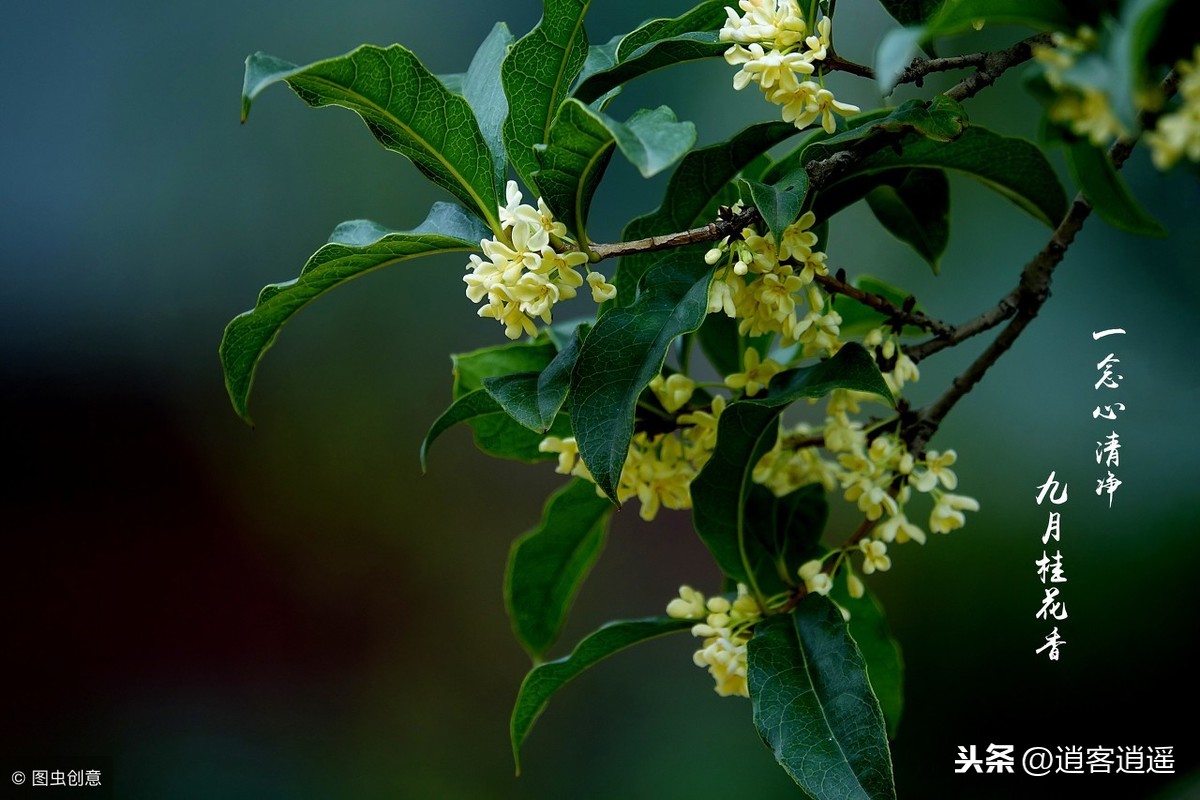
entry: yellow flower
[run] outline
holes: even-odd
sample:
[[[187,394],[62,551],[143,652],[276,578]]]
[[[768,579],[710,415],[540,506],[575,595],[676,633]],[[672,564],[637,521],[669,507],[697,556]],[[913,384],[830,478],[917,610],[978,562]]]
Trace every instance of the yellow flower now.
[[[743,359],[744,371],[730,375],[725,378],[725,385],[734,390],[743,389],[746,396],[753,397],[763,388],[767,386],[773,376],[784,369],[783,365],[769,358],[764,361],[760,361],[760,357],[756,349],[752,347],[746,349]]]
[[[587,274],[587,282],[591,288],[592,300],[598,304],[614,299],[617,293],[616,287],[608,282],[603,274],[594,271]],[[583,257],[586,262],[586,256]]]
[[[832,579],[823,570],[822,560],[810,560],[801,566],[798,571],[798,575],[804,581],[807,592],[826,595],[833,589]]]
[[[687,585],[682,585],[679,590],[679,597],[671,600],[666,609],[668,616],[677,619],[703,619],[706,615],[704,595]]]
[[[891,560],[887,553],[887,546],[884,541],[876,539],[864,539],[859,542],[859,548],[863,555],[863,565],[862,570],[864,574],[871,574],[876,571],[884,572],[891,568]]]
[[[961,527],[965,524],[964,510],[973,511],[979,511],[979,502],[972,498],[948,493],[943,493],[938,497],[930,519],[930,531],[937,533],[946,533]]]
[[[672,413],[687,404],[695,390],[695,382],[681,373],[675,373],[665,378],[660,374],[650,381],[649,387],[663,406],[665,410]]]

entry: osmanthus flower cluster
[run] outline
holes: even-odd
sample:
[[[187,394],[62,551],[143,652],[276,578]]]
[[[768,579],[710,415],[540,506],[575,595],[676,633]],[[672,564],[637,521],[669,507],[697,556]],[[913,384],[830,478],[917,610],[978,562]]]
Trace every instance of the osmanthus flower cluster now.
[[[523,196],[516,182],[509,180],[506,192],[507,205],[498,208],[502,230],[497,236],[480,242],[485,258],[472,254],[467,269],[472,271],[462,279],[467,283],[466,295],[473,302],[487,301],[478,310],[479,316],[494,318],[503,324],[507,338],[516,339],[524,333],[534,337],[538,329],[532,318],[539,318],[546,324],[552,323],[552,308],[558,302],[574,298],[585,281],[576,270],[588,262],[588,255],[565,246],[567,230],[563,223],[555,220],[542,198],[538,198],[537,207],[521,203]],[[616,291],[600,272],[590,271],[587,276],[593,302],[600,303],[613,298]]]
[[[1093,76],[1107,74],[1098,65],[1105,43],[1095,29],[1089,26],[1080,26],[1073,36],[1059,31],[1052,34],[1050,44],[1034,46],[1033,54],[1042,67],[1042,76],[1055,95],[1048,109],[1048,118],[1098,147],[1106,147],[1119,138],[1129,138],[1139,132],[1118,113],[1113,96],[1114,81],[1096,81]],[[1150,84],[1138,86],[1130,92],[1129,98],[1136,111],[1146,115],[1154,122],[1145,132],[1144,138],[1154,164],[1161,170],[1169,169],[1182,159],[1200,163],[1200,45],[1196,45],[1189,58],[1179,60],[1173,65],[1178,77],[1178,99],[1173,108],[1166,108],[1160,87]]]
[[[1147,133],[1145,138],[1155,164],[1160,169],[1169,169],[1182,158],[1195,162],[1200,162],[1200,45],[1197,45],[1190,60],[1177,62],[1176,69],[1180,76],[1179,85],[1179,105],[1175,110],[1159,115],[1155,129]]]
[[[777,244],[771,231],[761,235],[755,226],[748,226],[736,237],[725,237],[704,256],[708,264],[724,264],[717,269],[709,291],[708,312],[721,313],[738,321],[738,334],[750,337],[778,333],[782,347],[801,342],[804,356],[831,355],[837,351],[840,315],[832,309],[826,295],[813,283],[815,275],[827,276],[826,253],[814,249],[819,241],[811,229],[817,219],[810,210],[786,228]],[[758,380],[750,384],[747,394],[753,397]]]
[[[736,7],[705,1],[673,19],[654,19],[605,45],[588,38],[585,3],[544,0],[544,18],[522,38],[497,23],[462,73],[435,75],[404,45],[370,46],[302,67],[259,52],[247,59],[241,111],[271,84],[286,84],[308,105],[350,108],[385,149],[410,159],[447,196],[408,230],[359,219],[340,224],[292,280],[270,285],[226,329],[219,351],[232,406],[245,419],[256,366],[297,311],[330,289],[380,268],[439,253],[466,260],[466,297],[505,331],[499,343],[453,356],[452,401],[430,427],[421,455],[447,430],[465,423],[483,452],[520,462],[553,461],[569,480],[549,498],[539,524],[515,541],[505,568],[505,602],[517,639],[533,661],[512,713],[514,755],[554,693],[582,671],[639,641],[689,630],[700,641],[692,660],[710,673],[719,695],[748,697],[759,733],[808,796],[836,800],[852,784],[873,800],[895,800],[887,742],[900,716],[902,667],[898,648],[864,578],[891,569],[900,545],[961,529],[980,503],[959,491],[956,450],[930,444],[944,418],[1038,313],[1065,248],[1084,224],[1043,147],[968,118],[967,101],[1036,54],[1041,77],[1031,76],[1084,197],[1102,219],[1133,233],[1159,232],[1120,183],[1121,161],[1142,133],[1157,166],[1200,160],[1200,54],[1182,3],[1120,0],[1101,9],[1085,3],[879,0],[903,27],[888,31],[873,64],[854,64],[833,52],[833,1],[738,0]],[[975,179],[1056,232],[1019,277],[1020,312],[1007,300],[953,326],[926,315],[908,291],[862,274],[848,276],[827,264],[829,216],[862,199],[882,226],[933,268],[971,286],[946,257],[950,214],[949,171]],[[685,585],[663,615],[607,623],[556,660],[552,655],[578,592],[601,551],[615,507],[636,500],[645,521],[667,510],[691,510],[691,524],[721,575],[725,592],[707,596]],[[751,122],[725,140],[696,146],[696,127],[665,107],[621,111],[623,85],[643,74],[705,58],[724,59],[735,68],[734,90],[756,85],[784,121]],[[620,240],[600,244],[589,232],[589,214],[609,161],[619,152],[646,177],[672,167],[659,208],[629,221]],[[877,80],[883,92],[938,72],[966,71],[950,88],[861,114],[823,85],[834,69]],[[920,378],[925,359],[1003,324],[999,339],[926,406],[916,407],[901,396]],[[914,50],[988,24],[994,39],[1023,24],[1029,31],[994,51],[924,59]],[[560,304],[585,291],[599,307],[590,319],[566,323]],[[861,522],[841,532],[828,526],[828,504],[846,502]]]
[[[687,585],[679,587],[679,596],[667,605],[666,612],[671,618],[698,621],[691,629],[692,635],[703,640],[702,647],[694,653],[693,660],[696,665],[707,669],[715,682],[714,689],[718,695],[749,697],[747,678],[747,644],[752,635],[753,625],[762,619],[763,613],[757,602],[744,584],[738,584],[736,596],[731,600],[725,596],[717,595],[705,599],[703,594]]]
[[[755,82],[769,102],[782,106],[782,118],[802,130],[817,121],[829,133],[834,133],[837,125],[835,114],[842,116],[859,113],[860,107],[837,101],[831,91],[823,87],[823,75],[813,79],[817,63],[827,58],[831,45],[831,20],[828,16],[806,20],[796,0],[738,0],[742,15],[727,7],[728,20],[720,32],[720,40],[734,43],[724,54],[727,63],[741,68],[732,81],[734,88],[740,90]]]

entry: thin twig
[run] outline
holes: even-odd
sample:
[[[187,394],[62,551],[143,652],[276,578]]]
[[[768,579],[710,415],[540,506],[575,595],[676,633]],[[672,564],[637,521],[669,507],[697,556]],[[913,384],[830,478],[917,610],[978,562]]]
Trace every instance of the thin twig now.
[[[910,63],[900,75],[897,84],[915,83],[919,84],[926,75],[934,73],[981,66],[988,55],[985,51],[963,55],[928,59],[917,57]],[[824,67],[832,71],[842,71],[869,79],[875,79],[875,71],[871,67],[841,58],[833,53],[821,62]]]
[[[827,275],[816,275],[813,280],[824,287],[831,295],[842,294],[887,316],[889,321],[906,325],[912,325],[942,336],[950,336],[954,330],[945,323],[914,310],[908,310],[893,303],[883,296],[864,291],[836,277]]]
[[[590,259],[594,262],[614,257],[654,251],[703,242],[718,241],[726,236],[735,235],[748,226],[762,221],[757,209],[748,208],[740,214],[723,217],[703,227],[631,241],[608,244],[594,243],[589,246]],[[809,177],[809,191],[815,191],[825,187],[844,175],[865,158],[891,144],[901,133],[880,132],[854,142],[850,147],[804,165]],[[1029,59],[1032,54],[1031,46],[1043,40],[1044,36],[1038,35],[999,52],[959,57],[974,59],[980,55],[978,71],[947,91],[946,95],[958,101],[970,97],[991,84],[1005,71]]]
[[[1053,274],[1093,209],[1082,193],[1078,193],[1066,215],[1042,249],[1025,265],[1017,288],[989,313],[1002,317],[1009,303],[1015,306],[1011,321],[976,360],[954,379],[945,393],[931,404],[918,412],[914,422],[902,433],[912,450],[920,450],[933,435],[953,406],[979,382],[990,368],[1011,346],[1038,313],[1049,296]],[[1107,154],[1115,169],[1120,169],[1130,155],[1139,136],[1117,139]],[[1179,76],[1173,69],[1164,80],[1162,86],[1168,98],[1177,90]]]
[[[593,262],[613,257],[649,252],[703,242],[717,241],[727,236],[736,235],[746,228],[762,222],[761,216],[756,208],[750,207],[737,214],[719,218],[705,226],[675,233],[649,237],[637,240],[607,244],[594,243],[590,245],[591,258]]]

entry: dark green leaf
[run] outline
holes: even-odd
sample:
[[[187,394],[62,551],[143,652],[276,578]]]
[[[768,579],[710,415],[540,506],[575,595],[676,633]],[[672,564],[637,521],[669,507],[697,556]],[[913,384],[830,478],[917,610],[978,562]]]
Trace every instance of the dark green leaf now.
[[[882,185],[871,191],[866,197],[869,207],[883,226],[897,238],[911,246],[930,266],[936,275],[940,270],[940,259],[947,247],[949,235],[949,184],[944,171],[933,169],[913,169],[896,186]]]
[[[1146,212],[1133,196],[1125,182],[1113,166],[1106,152],[1083,138],[1069,144],[1067,149],[1068,163],[1072,176],[1095,211],[1107,222],[1117,228],[1138,235],[1164,237],[1168,231]]]
[[[582,247],[587,248],[586,222],[591,201],[613,152],[615,139],[598,114],[574,99],[568,99],[561,106],[550,129],[546,145],[534,146],[540,168],[533,174],[543,198],[558,220],[562,221]]]
[[[458,424],[482,417],[502,415],[504,411],[497,402],[483,390],[475,390],[456,399],[449,408],[438,417],[428,431],[421,445],[420,456],[422,470],[426,472],[428,452],[434,442],[447,430]]]
[[[285,283],[269,285],[262,289],[254,308],[235,317],[226,327],[219,350],[229,396],[236,412],[249,422],[247,404],[258,362],[274,342],[282,326],[299,310],[326,291],[373,270],[422,255],[478,249],[480,240],[491,234],[459,206],[448,203],[435,203],[425,221],[411,231],[394,231],[364,220],[343,223],[334,230],[329,242],[310,257],[297,278]]]
[[[733,402],[723,412],[719,420],[717,445],[711,458],[692,484],[694,527],[725,575],[754,587],[755,583],[748,557],[744,510],[753,486],[752,471],[762,456],[772,448],[776,440],[779,416],[786,407],[798,399],[822,397],[838,387],[877,394],[887,402],[892,403],[891,395],[873,359],[861,345],[848,343],[833,357],[810,367],[791,369],[774,377],[765,396]]]
[[[1114,111],[1130,132],[1137,129],[1137,97],[1149,89],[1149,56],[1174,0],[1131,0],[1123,3],[1120,26],[1115,26],[1108,50],[1115,79],[1104,88],[1109,92]]]
[[[603,45],[590,45],[584,64],[578,76],[578,81],[581,83],[585,81],[592,75],[610,68],[617,63],[617,49],[623,36],[618,33]]]
[[[728,43],[719,43],[716,33],[724,23],[726,16],[724,10],[725,0],[707,0],[684,14],[676,18],[651,20],[625,36],[614,53],[613,61],[604,68],[584,73],[573,95],[588,104],[629,80],[658,69],[680,63],[721,55],[728,47]]]
[[[592,75],[580,83],[574,93],[577,98],[585,102],[591,102],[617,87],[633,79],[657,70],[678,64],[721,56],[729,47],[728,43],[719,41],[716,32],[689,32],[666,38],[648,44],[631,54],[628,58]]]
[[[514,757],[519,773],[521,748],[532,726],[548,704],[552,696],[563,686],[588,668],[611,655],[635,644],[664,635],[689,630],[695,621],[674,619],[667,617],[657,617],[638,620],[609,623],[583,639],[569,656],[537,666],[528,673],[521,686],[512,716],[510,728]]]
[[[880,0],[882,5],[888,13],[902,25],[915,25],[923,22],[931,16],[942,4],[943,0]]]
[[[829,597],[849,612],[848,630],[863,657],[871,686],[879,702],[886,724],[889,738],[895,738],[903,709],[903,689],[904,667],[899,643],[892,635],[882,608],[877,598],[868,589],[858,600],[849,596],[844,580],[837,580]]]
[[[467,100],[453,93],[408,50],[398,44],[386,48],[364,45],[348,54],[301,67],[258,52],[247,59],[242,101],[242,119],[246,118],[253,100],[264,88],[283,80],[310,106],[339,105],[357,112],[384,147],[408,157],[423,174],[477,212],[494,231],[499,231],[496,171],[488,146]]]
[[[896,797],[882,711],[867,676],[864,661],[837,607],[824,596],[814,594],[806,596],[791,613],[776,615],[759,624],[748,645],[748,680],[755,727],[784,770],[811,796],[820,800],[877,800]]]
[[[757,585],[766,596],[774,596],[797,584],[797,570],[805,562],[820,555],[819,542],[825,526],[828,510],[823,487],[819,484],[811,484],[778,498],[764,486],[755,484],[748,490],[745,509],[747,536],[746,541],[747,557]]]
[[[505,147],[511,162],[526,186],[538,188],[533,175],[539,166],[533,149],[535,145],[546,143],[555,114],[587,58],[588,42],[583,20],[592,0],[545,0],[542,18],[532,31],[513,45],[501,68],[502,81],[510,112],[503,129]]]
[[[550,497],[543,514],[541,524],[518,539],[511,549],[505,579],[506,606],[517,638],[534,659],[540,659],[557,639],[576,594],[598,557],[605,543],[607,519],[613,507],[606,498],[598,496],[594,484],[582,479],[576,479]]]
[[[707,316],[696,334],[702,348],[715,370],[722,376],[729,375],[743,371],[741,338],[738,332],[738,321],[721,313],[714,313]],[[752,337],[747,344],[759,351],[761,356],[766,356],[773,334],[765,334],[759,337]]]
[[[522,372],[498,375],[482,379],[484,388],[514,420],[533,431],[544,434],[553,424],[567,396],[571,376],[578,354],[582,339],[590,327],[585,324],[577,327],[563,347],[542,372]]]
[[[575,367],[570,394],[574,432],[581,457],[599,487],[616,503],[616,490],[633,433],[635,407],[641,393],[662,368],[668,350],[675,339],[698,328],[707,313],[707,297],[713,269],[691,252],[669,252],[647,275],[636,301],[629,307],[612,309],[601,317],[584,342]]]
[[[1000,135],[980,126],[974,125],[965,129],[956,140],[944,143],[925,138],[912,137],[904,140],[901,152],[883,150],[868,156],[858,163],[844,178],[898,168],[920,167],[955,170],[970,175],[1001,194],[1050,227],[1056,226],[1066,212],[1067,197],[1049,161],[1036,145],[1024,139]]]
[[[724,25],[728,17],[725,8],[729,4],[724,0],[704,0],[680,16],[672,18],[661,18],[648,21],[624,36],[617,51],[618,60],[624,61],[646,46],[670,37],[692,32],[717,32]]]
[[[856,130],[886,117],[892,112],[887,108],[880,108],[845,119],[838,117],[837,122],[837,130],[831,135],[819,127],[806,131],[794,148],[774,162],[760,177],[763,182],[774,183],[789,173],[813,160],[814,156],[809,155],[809,150],[814,146],[825,142],[848,131]],[[867,130],[863,129],[859,138],[867,135]]]
[[[452,356],[455,374],[454,397],[458,398],[471,391],[484,388],[486,379],[516,373],[541,373],[555,357],[555,348],[550,342],[538,340],[531,342],[515,342]],[[507,413],[477,417],[469,421],[477,445],[481,451],[494,456],[528,462],[548,460],[557,457],[552,453],[543,453],[537,448],[546,435],[562,437],[570,436],[570,424],[566,415],[559,415],[549,430],[542,433],[535,432],[517,422]]]
[[[623,124],[570,98],[563,103],[550,130],[548,144],[535,146],[540,168],[534,175],[546,202],[558,219],[563,220],[582,246],[587,246],[586,220],[592,198],[612,154],[614,143],[645,177],[650,177],[668,166],[685,153],[695,141],[696,132],[693,123],[677,121],[673,111],[665,106],[652,110],[638,110]]]
[[[503,140],[502,127],[508,112],[507,100],[502,88],[500,76],[501,64],[514,40],[505,22],[498,22],[475,53],[463,82],[463,95],[472,108],[484,139],[491,153],[496,173],[497,196],[503,196],[504,186],[508,171],[508,161]]]
[[[693,228],[715,218],[717,205],[722,202],[732,202],[737,198],[729,184],[740,171],[767,150],[797,132],[794,125],[778,121],[757,124],[744,129],[725,142],[691,151],[683,158],[669,180],[662,204],[655,212],[633,219],[625,228],[623,238],[628,241]],[[633,301],[638,283],[646,272],[656,261],[656,253],[647,253],[622,257],[613,281],[618,288],[618,305],[627,305]]]
[[[451,355],[454,377],[453,391],[455,399],[477,389],[482,389],[486,378],[520,372],[541,372],[556,356],[556,347],[544,338],[531,341],[517,341],[483,348],[467,353]]]
[[[862,140],[885,134],[913,133],[937,142],[947,142],[957,139],[963,132],[967,125],[966,113],[960,104],[944,95],[938,95],[927,104],[919,100],[910,100],[883,116],[869,121],[869,124],[858,124],[859,117],[850,121],[854,126],[845,131],[812,141],[804,151],[803,163],[827,157]]]
[[[931,19],[926,27],[926,36],[931,39],[970,31],[977,22],[1017,25],[1038,30],[1073,30],[1075,23],[1073,16],[1060,0],[952,0],[943,4],[942,10]]]
[[[798,168],[775,184],[767,185],[757,181],[743,178],[739,181],[745,188],[753,205],[757,208],[777,242],[781,241],[784,230],[798,217],[808,191],[809,179],[807,172],[802,168]]]

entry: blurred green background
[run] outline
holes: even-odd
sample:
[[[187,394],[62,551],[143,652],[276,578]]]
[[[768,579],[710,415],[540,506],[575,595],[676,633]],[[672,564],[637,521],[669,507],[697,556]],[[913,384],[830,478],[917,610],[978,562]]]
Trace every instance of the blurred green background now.
[[[528,662],[511,636],[501,603],[501,576],[510,540],[537,521],[544,496],[561,481],[549,465],[515,466],[477,456],[464,429],[447,434],[422,477],[416,457],[422,434],[450,397],[450,353],[504,341],[501,329],[464,300],[460,257],[427,258],[364,278],[329,295],[291,323],[258,374],[252,431],[229,409],[215,352],[222,328],[266,283],[290,279],[340,220],[365,217],[406,229],[443,195],[401,158],[380,148],[351,112],[310,109],[281,87],[262,95],[246,128],[237,124],[243,58],[258,49],[304,64],[367,43],[410,45],[436,73],[461,71],[498,16],[521,36],[540,16],[535,0],[515,2],[152,2],[8,4],[0,30],[3,63],[0,370],[5,455],[2,606],[6,640],[0,752],[29,768],[67,756],[109,757],[118,798],[574,798],[797,797],[752,729],[748,702],[716,697],[685,636],[659,641],[613,659],[564,690],[531,735],[521,778],[512,776],[507,713]],[[1194,680],[1197,446],[1197,184],[1186,174],[1158,175],[1139,151],[1126,171],[1134,191],[1173,232],[1165,241],[1136,240],[1092,219],[1066,259],[1041,317],[950,417],[933,446],[958,449],[960,488],[983,505],[962,531],[895,551],[893,572],[874,578],[908,662],[907,710],[893,752],[900,797],[1057,797],[1071,790],[1188,796],[1181,777],[1197,766]],[[933,315],[960,322],[1003,296],[1049,231],[981,187],[956,178],[952,241],[939,278],[857,207],[833,222],[830,264],[908,286]],[[681,512],[644,525],[632,507],[617,515],[607,551],[579,599],[563,645],[609,619],[658,613],[683,581],[713,591],[718,579]],[[1094,777],[954,776],[956,746],[1174,745],[1179,775]],[[614,117],[667,102],[710,143],[774,112],[753,91],[732,92],[732,70],[718,61],[642,78],[615,102]],[[1046,516],[1033,494],[1052,469],[1070,485],[1061,545],[1068,577],[1061,661],[1033,655],[1050,626],[1033,618],[1043,594],[1034,569]],[[655,207],[666,177],[645,181],[616,158],[594,206],[594,238],[615,241],[625,219]],[[1037,113],[1013,74],[969,106],[973,121],[1032,136]],[[838,5],[838,50],[866,62],[888,20],[872,1],[846,0]],[[588,20],[593,42],[688,6],[597,3]],[[1123,415],[1114,424],[1093,420],[1095,363],[1114,349],[1121,359]],[[1121,434],[1121,486],[1110,509],[1095,494],[1094,442],[1115,429]],[[985,346],[976,341],[924,363],[913,400],[929,400]],[[847,78],[834,87],[865,108],[879,104],[873,85]],[[1012,41],[1012,29],[979,33],[978,47]],[[1091,330],[1120,326],[1129,334],[1092,342]],[[856,523],[844,509],[833,517],[836,532]]]

